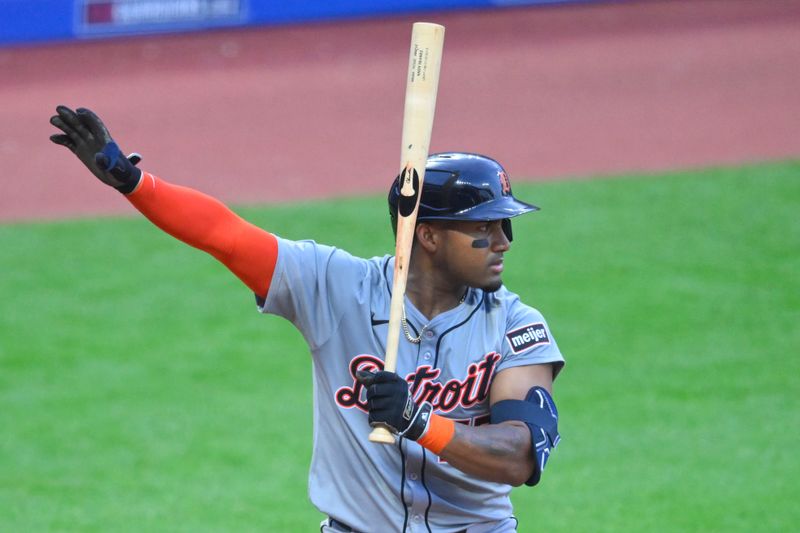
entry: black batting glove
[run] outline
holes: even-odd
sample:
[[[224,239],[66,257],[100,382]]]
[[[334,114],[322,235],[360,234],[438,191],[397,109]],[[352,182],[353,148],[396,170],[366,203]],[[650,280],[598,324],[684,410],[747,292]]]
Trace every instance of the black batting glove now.
[[[52,142],[66,147],[76,155],[79,159],[98,179],[125,194],[132,192],[138,184],[143,172],[135,166],[142,158],[135,153],[125,157],[100,119],[90,110],[81,107],[74,111],[66,106],[61,105],[56,108],[56,114],[50,118],[50,123],[64,133],[50,136]]]
[[[387,371],[371,372],[361,370],[357,372],[357,381],[367,388],[367,398],[369,413],[369,425],[374,426],[384,426],[394,433],[412,440],[416,440],[424,434],[427,429],[432,411],[431,403],[425,402],[421,405],[416,405],[409,393],[409,384],[396,373]]]

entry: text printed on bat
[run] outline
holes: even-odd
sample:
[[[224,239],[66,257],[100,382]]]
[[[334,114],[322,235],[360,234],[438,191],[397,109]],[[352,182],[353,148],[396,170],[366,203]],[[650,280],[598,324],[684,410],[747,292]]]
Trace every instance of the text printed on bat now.
[[[421,48],[416,44],[414,45],[413,62],[411,70],[411,83],[415,82],[418,78],[425,82],[427,75],[427,71],[429,60],[429,48]]]

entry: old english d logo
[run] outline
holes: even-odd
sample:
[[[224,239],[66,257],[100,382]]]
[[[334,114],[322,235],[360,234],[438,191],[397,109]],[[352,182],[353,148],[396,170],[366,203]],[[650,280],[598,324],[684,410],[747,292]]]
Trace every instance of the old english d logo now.
[[[498,171],[498,175],[500,182],[503,196],[507,196],[511,194],[511,190],[510,181],[507,175],[504,171]]]

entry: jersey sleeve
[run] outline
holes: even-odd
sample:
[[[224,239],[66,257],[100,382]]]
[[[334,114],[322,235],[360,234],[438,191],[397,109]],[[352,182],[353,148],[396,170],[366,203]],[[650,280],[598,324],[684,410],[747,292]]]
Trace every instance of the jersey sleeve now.
[[[565,360],[545,319],[539,311],[516,300],[509,310],[507,317],[505,330],[502,341],[502,358],[497,370],[519,366],[549,363],[553,364],[555,378],[565,364]]]
[[[278,256],[269,291],[265,300],[257,300],[258,311],[284,317],[296,326],[312,349],[319,347],[332,336],[345,313],[354,311],[361,305],[368,305],[367,292],[369,263],[365,259],[357,258],[338,248],[319,244],[313,241],[294,241],[278,238]]]

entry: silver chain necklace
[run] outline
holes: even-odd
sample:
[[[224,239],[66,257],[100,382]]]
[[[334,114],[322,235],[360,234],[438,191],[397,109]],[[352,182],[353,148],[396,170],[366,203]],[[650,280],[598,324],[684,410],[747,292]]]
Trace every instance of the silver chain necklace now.
[[[406,317],[405,309],[405,305],[403,303],[401,321],[405,336],[407,340],[414,344],[420,344],[422,336],[426,330],[429,324],[425,324],[422,328],[419,334],[416,338],[412,337],[409,328]]]
[[[427,329],[430,323],[424,325],[416,338],[411,336],[410,329],[407,321],[405,309],[405,304],[403,303],[402,309],[402,313],[401,322],[405,336],[408,341],[414,344],[419,344],[424,333]],[[467,290],[459,301],[459,305],[464,302],[467,294]]]

